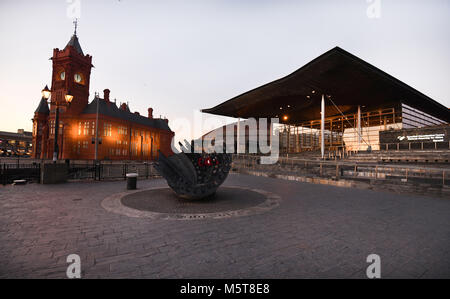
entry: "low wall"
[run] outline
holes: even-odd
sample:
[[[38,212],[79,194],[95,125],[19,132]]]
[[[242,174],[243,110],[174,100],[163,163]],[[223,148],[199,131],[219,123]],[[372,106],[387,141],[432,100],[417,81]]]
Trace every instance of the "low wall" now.
[[[63,183],[67,181],[68,175],[68,168],[67,164],[57,163],[42,163],[41,166],[40,184],[52,184]]]

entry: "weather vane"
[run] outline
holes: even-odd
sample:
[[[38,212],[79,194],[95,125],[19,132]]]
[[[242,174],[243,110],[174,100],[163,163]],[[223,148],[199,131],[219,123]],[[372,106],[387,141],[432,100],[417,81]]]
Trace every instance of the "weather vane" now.
[[[78,20],[76,17],[74,21],[73,20],[74,28],[74,35],[78,34],[77,33],[77,30]]]

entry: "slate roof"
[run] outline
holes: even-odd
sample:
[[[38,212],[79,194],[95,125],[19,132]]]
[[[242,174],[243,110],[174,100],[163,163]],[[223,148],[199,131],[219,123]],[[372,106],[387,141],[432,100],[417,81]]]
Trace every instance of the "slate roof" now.
[[[35,113],[49,114],[50,111],[48,106],[47,101],[45,98],[42,98],[36,110],[35,109]]]
[[[129,108],[126,110],[119,109],[114,102],[107,102],[101,98],[95,97],[86,107],[81,114],[96,114],[97,105],[97,101],[99,101],[99,114],[116,118],[132,122],[151,127],[166,130],[171,131],[167,123],[164,119],[158,119],[156,118],[150,119],[147,117],[130,112]]]
[[[75,34],[71,37],[71,38],[67,45],[65,46],[71,46],[75,48],[78,53],[84,56],[84,54],[79,43],[78,38]]]

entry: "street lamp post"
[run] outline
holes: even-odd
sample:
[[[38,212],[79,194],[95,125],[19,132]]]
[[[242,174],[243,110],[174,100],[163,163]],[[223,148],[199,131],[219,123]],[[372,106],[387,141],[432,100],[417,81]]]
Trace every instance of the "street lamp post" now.
[[[57,102],[55,102],[56,104],[56,114],[55,118],[54,137],[54,144],[53,159],[53,163],[57,163],[56,162],[58,158],[58,150],[59,152],[58,146],[58,142],[59,124],[59,107]]]
[[[95,163],[97,163],[98,157],[98,146],[99,140],[98,136],[99,120],[99,102],[100,100],[97,96],[96,114],[96,120],[95,127],[96,125],[95,138]]]
[[[55,116],[54,137],[54,145],[53,158],[53,162],[56,163],[58,156],[59,149],[58,144],[59,122],[59,108],[60,104],[56,101],[50,101],[50,104],[52,104],[56,106]],[[44,89],[42,91],[42,96],[47,100],[50,98],[51,92],[48,87],[47,84]],[[65,100],[68,106],[71,102],[73,98],[73,94],[72,96],[69,90],[65,96]]]

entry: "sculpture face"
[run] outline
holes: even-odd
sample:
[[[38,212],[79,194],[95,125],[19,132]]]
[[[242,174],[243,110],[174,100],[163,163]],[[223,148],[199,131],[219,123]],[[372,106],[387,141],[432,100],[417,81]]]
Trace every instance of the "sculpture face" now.
[[[231,168],[231,154],[219,154],[215,153],[209,154],[185,153],[181,153],[166,157],[160,153],[158,162],[155,167],[161,175],[165,178],[168,184],[176,194],[183,198],[192,199],[199,199],[207,197],[215,193],[217,189],[225,180]]]

